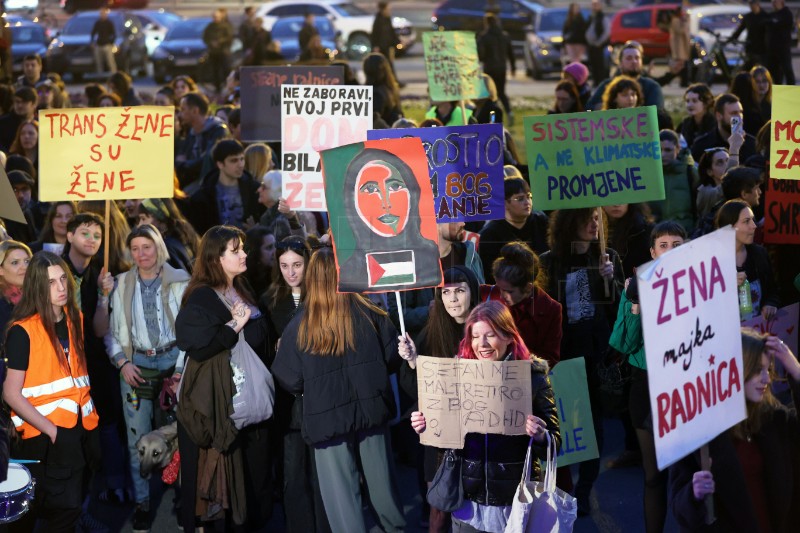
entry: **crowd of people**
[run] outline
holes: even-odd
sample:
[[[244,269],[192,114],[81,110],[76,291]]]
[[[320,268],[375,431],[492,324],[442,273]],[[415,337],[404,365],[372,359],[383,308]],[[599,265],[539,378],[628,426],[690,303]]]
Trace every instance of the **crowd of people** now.
[[[595,435],[602,454],[606,416],[620,418],[626,449],[607,468],[641,467],[645,531],[663,531],[670,502],[678,524],[689,532],[704,527],[704,497],[715,494],[720,531],[791,531],[800,502],[797,418],[791,397],[770,394],[773,361],[779,360],[793,386],[800,380],[800,364],[778,339],[742,330],[748,419],[712,441],[713,466],[703,471],[693,455],[664,472],[657,468],[635,271],[638,266],[688,241],[727,225],[735,227],[737,284],[749,286],[751,309],[742,319],[772,319],[780,306],[798,301],[796,245],[764,245],[762,196],[769,177],[772,70],[758,63],[739,73],[728,91],[715,95],[706,84],[687,84],[683,120],[675,121],[665,110],[661,86],[680,71],[655,80],[644,73],[642,45],[630,41],[621,50],[619,71],[609,77],[599,65],[579,61],[607,38],[607,22],[597,1],[588,25],[594,37],[565,41],[574,61],[566,65],[554,95],[553,114],[656,105],[666,196],[663,201],[544,212],[534,210],[529,180],[538,177],[521,163],[514,137],[505,133],[504,219],[437,224],[442,287],[403,291],[399,307],[392,294],[339,294],[327,213],[293,211],[281,194],[280,143],[242,143],[238,69],[230,70],[225,45],[234,35],[221,10],[204,36],[209,44],[213,92],[187,76],[178,76],[151,96],[155,103],[175,108],[174,197],[113,201],[108,219],[102,202],[39,202],[38,111],[71,105],[59,76],[43,72],[41,57],[30,55],[16,84],[0,87],[0,156],[26,223],[5,220],[0,248],[0,341],[8,366],[2,394],[13,426],[10,457],[27,460],[38,485],[30,512],[9,527],[19,531],[102,530],[86,509],[89,499],[134,506],[132,530],[150,531],[154,514],[138,439],[152,430],[176,422],[175,397],[181,400],[176,430],[182,480],[175,511],[183,531],[258,531],[270,523],[274,501],[282,501],[286,532],[366,531],[361,508],[368,501],[383,531],[404,531],[403,503],[414,496],[399,492],[394,468],[399,439],[416,456],[422,500],[442,459],[442,450],[420,445],[413,434],[426,431],[426,414],[416,406],[416,356],[531,362],[532,410],[522,436],[468,434],[462,451],[464,505],[451,513],[423,504],[423,521],[432,532],[504,531],[530,439],[539,458],[546,456],[547,433],[560,446],[559,418],[547,372],[563,360],[584,357]],[[477,101],[433,102],[422,124],[405,116],[393,62],[394,39],[376,39],[362,66],[367,84],[373,86],[375,129],[511,122],[513,115],[505,91],[506,61],[515,66],[509,38],[491,13],[476,39],[489,98]],[[235,376],[228,359],[244,345],[275,378],[274,409],[270,418],[237,428],[229,418]],[[558,470],[558,486],[575,495],[580,517],[593,512],[590,494],[601,470],[600,458]],[[143,102],[125,71],[116,71],[102,84],[86,86],[87,106],[132,106]],[[239,33],[248,51],[248,64],[258,64],[269,44],[251,10]],[[622,377],[624,405],[609,412],[607,370],[612,365]],[[374,35],[391,23],[389,6],[381,2]],[[313,16],[309,16],[300,40],[313,47]],[[567,25],[581,26],[580,12],[570,12]],[[196,409],[203,416],[181,417],[180,409]]]

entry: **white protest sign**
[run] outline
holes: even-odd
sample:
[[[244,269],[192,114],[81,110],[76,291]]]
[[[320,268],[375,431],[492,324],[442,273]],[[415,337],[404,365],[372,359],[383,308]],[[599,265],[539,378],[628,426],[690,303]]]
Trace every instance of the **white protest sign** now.
[[[281,101],[282,166],[283,174],[282,196],[293,210],[325,211],[327,207],[325,198],[319,151],[367,140],[367,132],[373,126],[373,88],[368,86],[293,85],[281,85]]]
[[[420,356],[417,361],[417,379],[420,410],[426,417],[426,429],[420,436],[420,443],[441,448],[463,449],[465,434],[470,433],[524,435],[527,415],[532,413],[531,384],[531,363],[527,361],[515,361],[501,362],[440,358]]]
[[[729,226],[676,248],[638,269],[638,280],[658,469],[662,470],[694,451],[746,417],[741,341],[736,276],[735,249],[735,231]]]

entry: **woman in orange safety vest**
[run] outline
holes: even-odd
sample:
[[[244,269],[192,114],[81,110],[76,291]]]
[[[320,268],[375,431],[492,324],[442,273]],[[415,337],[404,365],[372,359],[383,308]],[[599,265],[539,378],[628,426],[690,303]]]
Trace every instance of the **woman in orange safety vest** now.
[[[31,510],[13,529],[22,526],[22,530],[32,530],[37,519],[42,531],[73,531],[80,514],[84,491],[84,471],[86,466],[94,467],[100,454],[97,439],[98,416],[91,399],[83,342],[82,317],[75,298],[77,287],[69,269],[61,258],[49,252],[39,252],[33,256],[27,270],[21,299],[14,309],[6,340],[8,372],[3,388],[3,397],[11,409],[12,420],[20,438],[19,443],[12,448],[12,457],[40,461],[27,465],[36,482],[35,497]]]

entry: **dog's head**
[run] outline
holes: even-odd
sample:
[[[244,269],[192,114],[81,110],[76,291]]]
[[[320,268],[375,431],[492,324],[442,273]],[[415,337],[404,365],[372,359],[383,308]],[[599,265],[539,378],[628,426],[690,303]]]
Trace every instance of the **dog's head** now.
[[[153,470],[165,468],[171,461],[177,446],[177,434],[173,435],[164,432],[163,428],[153,431],[139,438],[135,445],[138,452],[140,465],[140,475],[144,478],[149,478]]]

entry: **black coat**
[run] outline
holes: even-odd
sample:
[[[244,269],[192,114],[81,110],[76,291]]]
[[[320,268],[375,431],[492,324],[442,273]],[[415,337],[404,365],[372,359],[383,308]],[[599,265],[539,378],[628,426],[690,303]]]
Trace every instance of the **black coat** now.
[[[477,38],[477,46],[479,59],[483,64],[485,72],[506,72],[506,62],[510,63],[512,72],[516,70],[515,58],[511,40],[507,33],[496,27],[492,27],[482,32]]]
[[[483,505],[500,506],[511,505],[517,487],[521,479],[527,448],[531,438],[526,435],[516,436],[470,433],[465,436],[464,448],[459,452],[463,459],[462,470],[462,480],[465,498]],[[548,430],[559,448],[561,443],[559,421],[552,388],[548,376],[548,364],[543,360],[536,358],[531,360],[531,394],[533,406],[532,413],[546,422]],[[539,459],[546,459],[547,446],[540,446],[534,443],[533,451]],[[539,480],[541,469],[538,461],[532,460],[532,479]]]
[[[215,169],[203,178],[202,187],[191,196],[190,221],[198,234],[202,235],[210,228],[221,223],[217,199],[216,185],[219,181],[220,171]],[[248,172],[244,171],[238,182],[239,189],[243,206],[244,221],[251,217],[257,222],[264,210],[263,206],[258,203],[257,194],[259,185]]]
[[[393,27],[391,17],[378,13],[375,17],[372,28],[370,39],[372,47],[376,47],[385,55],[388,50],[395,47],[400,41]]]
[[[745,485],[746,481],[735,447],[732,435],[727,432],[710,441],[709,447],[715,484],[714,503],[716,522],[710,526],[704,525],[705,507],[704,502],[695,500],[692,488],[693,473],[700,470],[699,453],[693,453],[670,467],[670,497],[675,517],[682,531],[689,532],[758,532],[757,516]],[[800,427],[795,410],[788,411],[782,409],[774,411],[754,439],[763,458],[763,472],[764,486],[759,489],[764,491],[772,532],[779,533],[797,531],[797,515],[800,510],[800,447]],[[793,395],[797,399],[797,384],[793,384]]]
[[[488,284],[495,283],[492,271],[492,265],[495,259],[499,257],[501,248],[506,244],[513,241],[521,241],[527,243],[537,255],[546,252],[549,248],[547,244],[547,233],[550,219],[543,212],[533,210],[524,225],[520,230],[504,219],[491,221],[480,231],[480,256],[483,263],[484,276]]]
[[[315,445],[362,430],[384,426],[396,413],[394,397],[388,375],[397,370],[403,362],[397,351],[397,330],[387,316],[379,314],[355,302],[350,310],[353,321],[353,331],[358,332],[355,350],[349,349],[341,356],[319,356],[301,350],[297,344],[299,326],[304,314],[302,306],[283,333],[279,349],[272,371],[279,384],[290,393],[303,395],[303,415],[302,434],[307,443]]]

